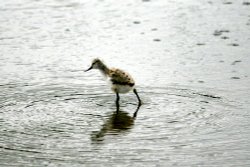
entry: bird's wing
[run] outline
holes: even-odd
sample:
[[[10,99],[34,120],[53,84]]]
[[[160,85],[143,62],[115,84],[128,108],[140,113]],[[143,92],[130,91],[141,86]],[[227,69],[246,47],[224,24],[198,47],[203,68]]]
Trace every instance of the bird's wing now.
[[[110,79],[115,85],[115,83],[118,84],[134,84],[134,81],[132,77],[127,73],[119,69],[112,68],[110,71]]]

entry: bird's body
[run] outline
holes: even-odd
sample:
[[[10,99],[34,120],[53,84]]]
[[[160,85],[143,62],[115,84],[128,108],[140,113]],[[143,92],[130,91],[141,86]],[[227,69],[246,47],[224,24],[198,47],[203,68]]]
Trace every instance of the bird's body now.
[[[117,109],[119,109],[119,93],[127,93],[132,90],[133,90],[137,97],[139,102],[139,105],[141,105],[141,101],[135,88],[135,83],[133,79],[128,73],[116,68],[108,68],[102,61],[98,59],[94,59],[90,68],[87,70],[85,71],[88,71],[92,69],[98,69],[106,76],[111,83],[111,89],[116,93],[117,97],[116,101]]]
[[[132,77],[127,73],[119,69],[113,68],[109,70],[109,75],[108,73],[109,79],[112,85],[111,89],[115,92],[122,93],[126,93],[133,89],[135,84],[135,83]]]

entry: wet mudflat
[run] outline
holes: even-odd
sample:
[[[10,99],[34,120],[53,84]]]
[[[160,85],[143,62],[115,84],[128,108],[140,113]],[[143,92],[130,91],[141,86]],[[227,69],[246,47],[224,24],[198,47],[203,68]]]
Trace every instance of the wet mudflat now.
[[[250,166],[250,160],[250,116],[249,112],[250,58],[250,6],[248,1],[203,1],[193,0],[180,2],[163,0],[123,1],[106,0],[84,1],[40,1],[26,0],[24,1],[1,1],[0,10],[0,125],[0,166],[158,166]],[[138,110],[136,97],[132,93],[121,96],[121,111],[116,115],[115,97],[99,71],[83,72],[95,57],[103,59],[106,64],[112,67],[118,67],[129,72],[136,81],[138,91],[144,103]]]

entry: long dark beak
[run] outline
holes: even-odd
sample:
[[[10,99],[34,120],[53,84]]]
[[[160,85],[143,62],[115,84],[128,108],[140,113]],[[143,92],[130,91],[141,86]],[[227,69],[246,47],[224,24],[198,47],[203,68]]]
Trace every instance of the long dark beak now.
[[[91,66],[90,68],[84,71],[85,72],[86,72],[92,69],[94,67]]]

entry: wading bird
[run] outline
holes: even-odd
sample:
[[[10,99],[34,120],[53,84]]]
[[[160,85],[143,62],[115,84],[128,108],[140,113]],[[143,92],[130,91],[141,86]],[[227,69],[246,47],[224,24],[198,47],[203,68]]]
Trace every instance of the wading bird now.
[[[92,65],[86,70],[84,71],[86,72],[92,69],[96,69],[100,70],[103,75],[106,76],[110,80],[112,85],[111,89],[116,93],[116,103],[117,111],[119,111],[119,102],[120,98],[119,93],[128,93],[131,89],[134,92],[138,100],[138,106],[141,106],[142,103],[140,98],[135,87],[135,83],[132,77],[127,73],[119,69],[115,68],[108,68],[101,60],[96,58],[92,61]]]

